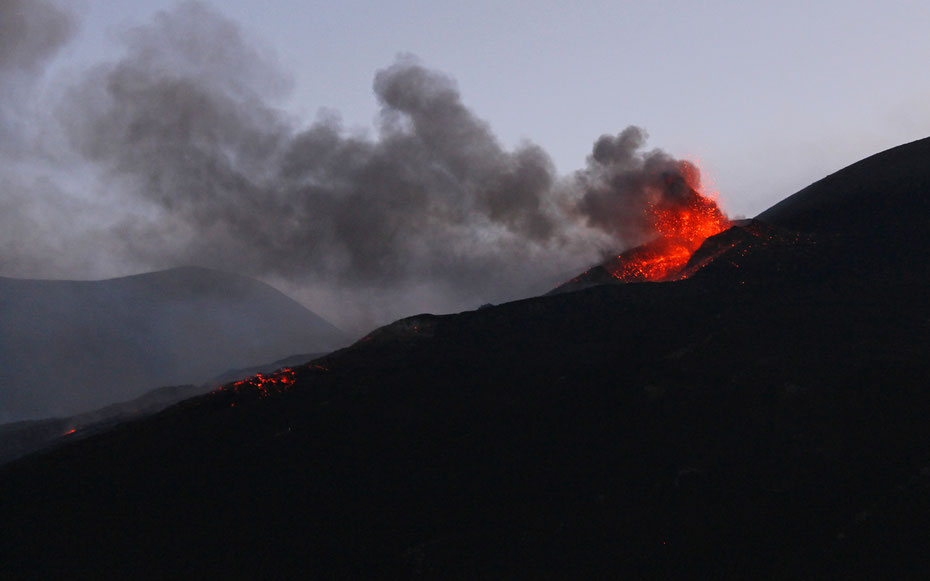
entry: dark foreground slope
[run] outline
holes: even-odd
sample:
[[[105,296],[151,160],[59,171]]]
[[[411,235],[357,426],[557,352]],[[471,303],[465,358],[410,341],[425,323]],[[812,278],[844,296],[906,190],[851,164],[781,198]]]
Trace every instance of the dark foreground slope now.
[[[0,465],[31,453],[91,434],[105,431],[120,423],[136,418],[156,413],[180,401],[205,393],[215,386],[199,385],[186,385],[182,386],[167,386],[151,390],[140,396],[129,401],[112,404],[99,409],[72,416],[58,417],[12,422],[0,425]]]
[[[225,383],[233,382],[256,374],[273,372],[285,366],[296,366],[321,357],[323,353],[294,355],[275,362],[243,369],[231,369],[205,383],[195,385],[165,386],[150,390],[138,397],[77,415],[7,423],[0,425],[0,465],[26,455],[108,430],[118,424],[156,413],[176,403],[208,392]]]
[[[141,395],[144,391],[160,386],[202,382],[230,368],[264,363],[297,353],[328,351],[344,344],[342,332],[270,286],[248,278],[201,268],[181,268],[105,281],[47,281],[0,278],[0,421],[61,415],[71,415]]]
[[[356,345],[296,370],[294,386],[271,395],[231,388],[180,404],[155,416],[0,468],[0,577],[121,576],[164,578],[248,577],[373,578],[925,578],[930,564],[930,388],[929,279],[867,277],[809,234],[780,243],[731,246],[687,281],[605,286],[448,316],[418,316],[380,329]],[[902,267],[916,257],[895,255]]]

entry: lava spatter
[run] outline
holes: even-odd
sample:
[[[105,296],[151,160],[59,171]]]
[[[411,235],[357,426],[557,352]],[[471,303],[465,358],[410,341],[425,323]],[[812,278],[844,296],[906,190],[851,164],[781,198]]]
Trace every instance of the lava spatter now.
[[[668,177],[669,181],[679,179],[684,182],[677,185],[681,194],[671,197],[660,197],[650,202],[644,210],[645,218],[655,236],[652,240],[618,255],[603,265],[612,276],[623,282],[673,280],[688,262],[693,254],[707,238],[723,231],[729,226],[729,220],[716,203],[714,194],[704,192],[700,183],[700,169],[692,162],[680,162],[680,176]],[[668,183],[668,187],[672,188],[676,184]]]

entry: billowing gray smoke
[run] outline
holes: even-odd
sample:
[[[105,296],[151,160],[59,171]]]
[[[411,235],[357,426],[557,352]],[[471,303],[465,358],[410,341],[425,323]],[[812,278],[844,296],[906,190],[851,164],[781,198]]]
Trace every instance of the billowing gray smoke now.
[[[45,66],[55,54],[74,34],[76,25],[71,16],[44,0],[0,0],[0,274],[38,275],[38,270],[25,266],[31,263],[51,261],[56,254],[55,244],[47,241],[48,235],[44,234],[46,223],[32,223],[32,216],[51,216],[64,210],[65,204],[43,204],[40,199],[50,201],[60,198],[60,191],[42,171],[48,160],[45,148],[38,146],[45,128],[34,102],[34,96]]]
[[[598,139],[588,160],[587,169],[576,173],[576,185],[581,191],[576,211],[587,219],[589,225],[610,233],[618,240],[628,246],[637,245],[647,241],[653,234],[649,217],[643,210],[650,203],[667,206],[687,203],[689,188],[700,190],[700,174],[696,166],[687,161],[676,159],[659,149],[642,152],[647,137],[642,129],[632,125],[615,137],[606,135]]]
[[[13,153],[24,146],[22,138],[25,129],[21,126],[24,102],[35,78],[49,58],[72,37],[75,27],[70,16],[43,0],[0,0],[0,153]]]
[[[676,169],[676,162],[662,152],[641,153],[645,135],[635,127],[597,142],[586,169],[569,178],[559,178],[547,153],[529,142],[511,151],[501,148],[488,126],[463,105],[454,81],[405,56],[375,75],[374,91],[381,108],[375,136],[349,134],[334,114],[324,114],[307,129],[274,107],[292,84],[267,55],[247,42],[238,26],[199,3],[187,3],[127,35],[125,54],[116,62],[100,65],[69,91],[56,110],[71,152],[83,167],[94,167],[106,209],[85,220],[81,236],[69,235],[65,253],[105,251],[113,264],[143,270],[193,263],[261,277],[278,284],[343,325],[360,327],[420,310],[451,310],[538,293],[597,257],[600,250],[637,243],[647,236],[635,221],[613,215],[639,213],[656,175]],[[62,236],[58,223],[34,224],[47,237]]]
[[[74,29],[71,19],[64,13],[44,0],[3,0],[0,4],[0,71],[17,70],[29,71],[35,69],[71,37]]]

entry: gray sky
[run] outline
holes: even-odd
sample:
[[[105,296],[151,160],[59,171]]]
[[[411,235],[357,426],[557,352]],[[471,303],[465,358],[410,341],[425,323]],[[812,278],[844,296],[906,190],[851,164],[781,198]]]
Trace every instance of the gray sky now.
[[[390,64],[396,54],[408,52],[457,79],[464,101],[509,146],[528,138],[548,151],[562,174],[581,168],[594,140],[603,133],[616,133],[631,123],[647,129],[651,145],[681,156],[695,156],[713,176],[730,213],[753,215],[807,183],[873,152],[930,134],[930,35],[930,3],[919,1],[773,1],[527,2],[345,1],[335,2],[227,0],[214,6],[243,25],[253,39],[273,50],[296,85],[286,107],[295,114],[312,121],[320,107],[338,110],[347,126],[369,128],[378,108],[370,88],[373,72]],[[111,37],[128,24],[145,22],[152,13],[176,5],[169,1],[81,0],[82,32],[68,52],[85,62],[107,58],[117,47]]]
[[[199,20],[183,31],[184,14],[170,1],[77,0],[63,4],[74,18],[48,39],[48,48],[27,46],[37,58],[11,62],[3,79],[1,204],[22,230],[1,240],[0,275],[80,278],[126,274],[184,259],[206,263],[216,251],[205,244],[197,253],[102,250],[120,229],[139,247],[166,236],[163,215],[182,213],[187,221],[172,222],[170,234],[192,248],[191,215],[201,221],[205,206],[191,208],[150,185],[166,173],[144,168],[145,159],[164,150],[165,143],[130,155],[117,144],[106,148],[90,139],[125,136],[122,129],[101,122],[123,113],[135,124],[139,114],[94,93],[112,81],[120,61],[129,92],[145,74],[178,66],[218,95],[233,95],[228,115],[239,115],[229,143],[272,141],[290,152],[308,140],[296,137],[322,120],[331,127],[339,116],[340,147],[357,144],[377,161],[386,99],[372,88],[376,73],[396,65],[398,55],[412,54],[431,75],[429,87],[451,85],[458,93],[461,126],[485,148],[467,159],[471,172],[456,185],[499,180],[529,158],[527,140],[546,153],[553,167],[540,158],[529,165],[556,181],[584,168],[594,140],[637,124],[649,134],[646,148],[660,148],[674,157],[700,161],[730,215],[754,215],[807,184],[864,156],[930,134],[929,4],[925,2],[548,2],[318,2],[233,0],[210,5],[210,17],[240,28],[228,38],[221,25],[199,50],[211,67],[184,64],[184,49],[163,57],[146,56],[201,29]],[[322,266],[302,278],[256,267],[262,256],[236,261],[216,254],[215,267],[236,268],[279,284],[336,322],[352,328],[415,310],[462,309],[475,301],[512,298],[520,292],[512,284],[525,274],[500,275],[502,287],[475,285],[455,298],[436,299],[464,273],[471,278],[533,259],[550,263],[549,276],[604,251],[604,232],[592,232],[590,252],[578,248],[585,234],[562,224],[550,208],[494,205],[477,195],[479,235],[458,233],[444,242],[462,257],[463,269],[447,273],[416,243],[397,251],[422,255],[421,268],[393,287],[376,274],[357,282]],[[507,260],[473,249],[489,236],[498,247],[513,245]],[[298,187],[289,174],[285,185],[252,184],[262,196]],[[161,10],[177,33],[155,32]],[[270,160],[236,151],[259,171]],[[416,186],[430,192],[442,190],[435,175]],[[138,203],[126,204],[124,191],[147,189]],[[547,231],[555,227],[564,233],[556,251]],[[493,156],[506,158],[509,170],[487,166]],[[271,241],[264,235],[259,243],[293,245],[293,236]],[[531,232],[531,246],[506,238]],[[396,257],[378,255],[376,264],[385,269]],[[331,295],[333,281],[354,292]],[[396,171],[414,158],[390,158]],[[477,222],[455,218],[455,227],[470,228]],[[185,187],[190,171],[171,178]],[[370,249],[361,248],[351,256],[372,258]],[[254,96],[262,106],[241,113]],[[407,73],[396,70],[382,90]],[[134,106],[141,93],[123,95]]]

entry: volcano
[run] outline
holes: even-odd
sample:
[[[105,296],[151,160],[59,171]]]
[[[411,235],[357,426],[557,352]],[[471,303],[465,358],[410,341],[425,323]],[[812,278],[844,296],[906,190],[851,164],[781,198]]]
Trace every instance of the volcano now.
[[[602,285],[450,315],[418,315],[376,330],[355,344],[302,366],[244,379],[141,420],[0,467],[0,565],[5,578],[43,578],[59,576],[182,578],[313,576],[323,578],[774,578],[923,579],[930,571],[930,389],[929,274],[925,254],[930,198],[930,140],[922,140],[873,156],[817,182],[751,220],[734,223],[707,237],[685,262],[676,281]]]
[[[707,266],[716,271],[722,267],[737,268],[744,267],[758,256],[774,249],[808,247],[814,243],[814,236],[777,227],[757,219],[745,219],[727,223],[727,227],[717,233],[699,240],[701,244],[692,249],[664,238],[636,247],[587,270],[552,290],[548,294],[571,292],[603,284],[622,284],[634,282],[656,282],[682,280],[690,277]],[[657,276],[644,276],[643,264],[652,265],[660,263],[660,270],[651,271]],[[774,265],[767,263],[761,270],[769,269]],[[781,270],[785,265],[779,265],[776,270]],[[764,278],[765,272],[758,273]]]
[[[685,269],[694,254],[708,238],[726,230],[731,224],[716,202],[716,193],[706,193],[701,186],[699,167],[689,162],[679,162],[676,172],[664,174],[658,194],[648,200],[637,220],[650,239],[645,243],[634,247],[606,260],[554,289],[550,293],[561,293],[606,283],[653,282],[677,280],[686,277],[691,271]]]

